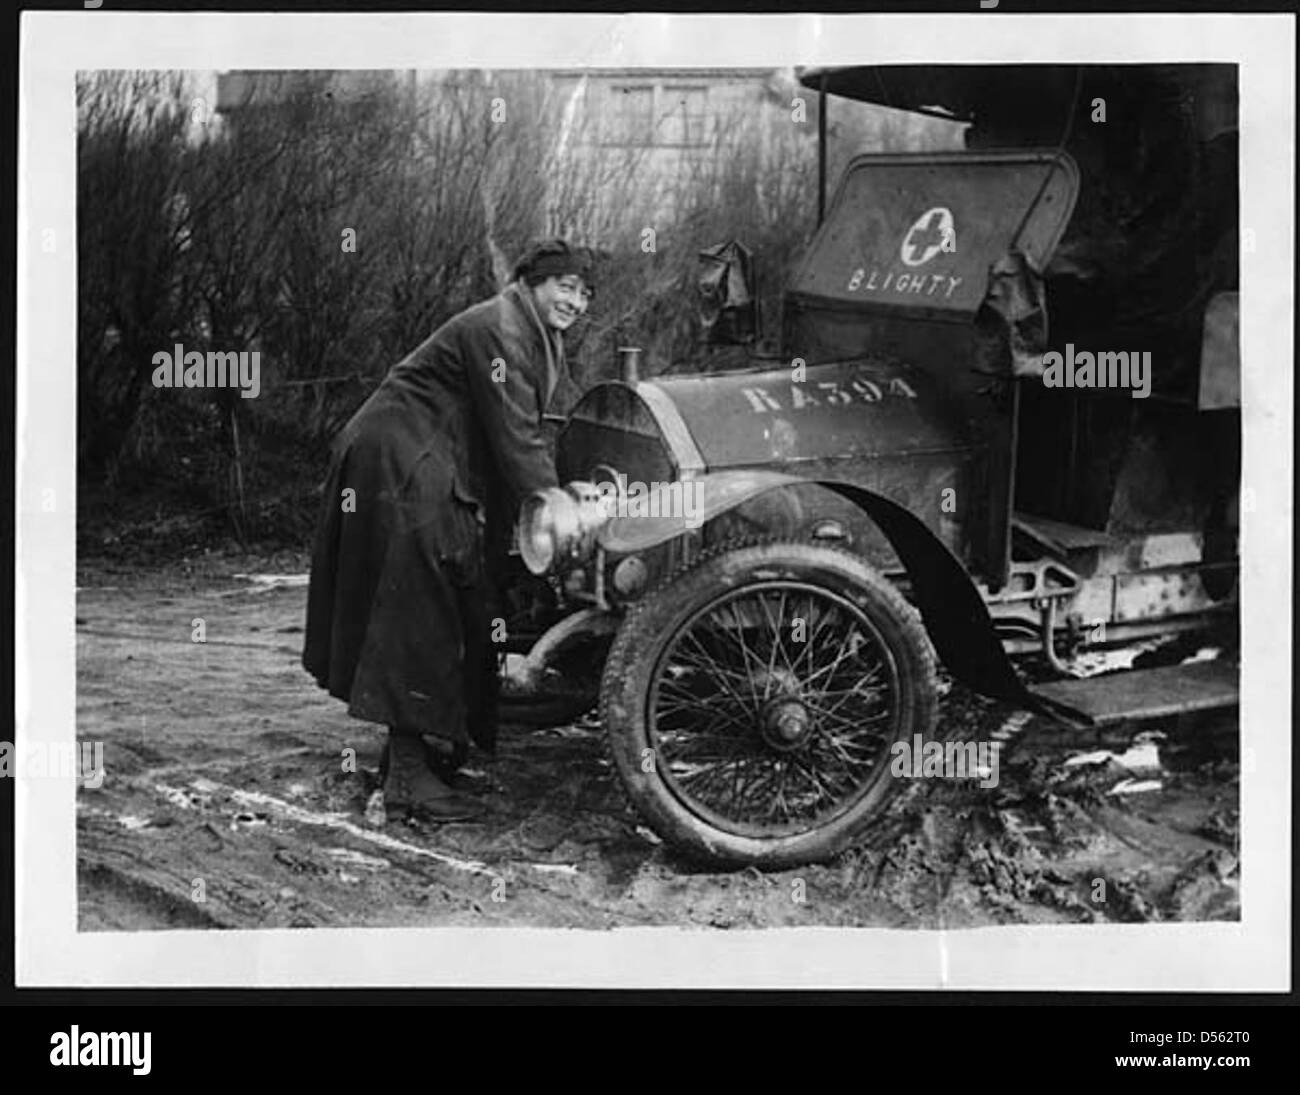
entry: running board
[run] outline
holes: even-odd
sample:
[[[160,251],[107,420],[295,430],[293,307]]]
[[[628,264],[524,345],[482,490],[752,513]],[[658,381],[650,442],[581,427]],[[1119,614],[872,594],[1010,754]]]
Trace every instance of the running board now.
[[[1032,687],[1028,690],[1050,709],[1071,721],[1093,726],[1102,726],[1123,721],[1149,719],[1197,711],[1236,706],[1239,701],[1239,667],[1229,662],[1217,660],[1145,670],[1134,670],[1077,680],[1058,681]]]

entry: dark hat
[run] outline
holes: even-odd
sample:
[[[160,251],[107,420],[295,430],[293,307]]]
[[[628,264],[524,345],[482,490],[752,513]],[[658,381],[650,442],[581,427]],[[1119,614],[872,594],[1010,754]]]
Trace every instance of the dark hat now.
[[[517,262],[514,271],[514,277],[533,284],[550,277],[561,277],[577,274],[592,288],[592,256],[588,249],[571,245],[565,240],[556,238],[533,242]]]

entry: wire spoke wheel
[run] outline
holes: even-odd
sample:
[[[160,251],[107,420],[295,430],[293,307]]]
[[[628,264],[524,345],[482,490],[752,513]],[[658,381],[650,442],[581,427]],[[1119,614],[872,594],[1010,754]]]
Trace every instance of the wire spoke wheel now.
[[[654,670],[648,709],[649,738],[665,782],[686,807],[721,828],[759,837],[809,830],[844,812],[868,790],[885,760],[897,726],[897,667],[888,647],[863,610],[845,597],[802,581],[766,581],[726,593],[701,609],[671,639]]]
[[[861,559],[841,549],[802,543],[767,543],[724,547],[660,587],[625,621],[611,649],[602,686],[602,711],[618,770],[635,804],[664,839],[712,859],[774,866],[825,858],[870,822],[888,790],[891,745],[932,729],[934,710],[934,657],[917,615],[896,590]]]

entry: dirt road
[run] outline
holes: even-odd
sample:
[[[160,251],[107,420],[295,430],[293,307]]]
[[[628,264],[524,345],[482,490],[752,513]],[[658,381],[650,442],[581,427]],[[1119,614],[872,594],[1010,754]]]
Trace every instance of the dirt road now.
[[[1135,773],[1113,760],[1065,766],[1068,757],[1102,749],[1123,755],[1143,727],[1129,726],[1106,736],[1063,729],[953,687],[944,698],[942,726],[973,737],[1005,740],[998,786],[981,790],[973,781],[916,780],[906,783],[872,833],[835,863],[776,873],[704,871],[670,853],[627,807],[593,720],[550,731],[505,726],[497,758],[474,755],[469,765],[493,810],[487,821],[431,827],[367,824],[364,811],[383,739],[383,729],[352,721],[299,667],[306,588],[258,585],[232,575],[249,572],[303,573],[306,560],[292,556],[255,560],[216,556],[165,570],[83,563],[78,592],[78,737],[104,744],[104,784],[78,791],[78,884],[81,930],[493,924],[590,928],[654,924],[727,928],[799,925],[960,927],[1000,923],[1238,919],[1236,713],[1160,725],[1159,771],[1141,778],[1159,786],[1127,795],[1109,793]]]

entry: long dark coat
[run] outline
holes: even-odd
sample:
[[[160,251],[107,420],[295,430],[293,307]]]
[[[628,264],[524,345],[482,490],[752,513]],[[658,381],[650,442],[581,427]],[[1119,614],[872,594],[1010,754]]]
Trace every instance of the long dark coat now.
[[[494,534],[512,527],[520,500],[535,490],[557,484],[541,418],[564,369],[561,336],[541,323],[528,291],[517,284],[452,318],[395,367],[344,428],[334,445],[312,560],[303,665],[356,718],[462,741],[469,737],[490,750],[495,739],[495,684],[490,614],[495,600],[485,558]]]

